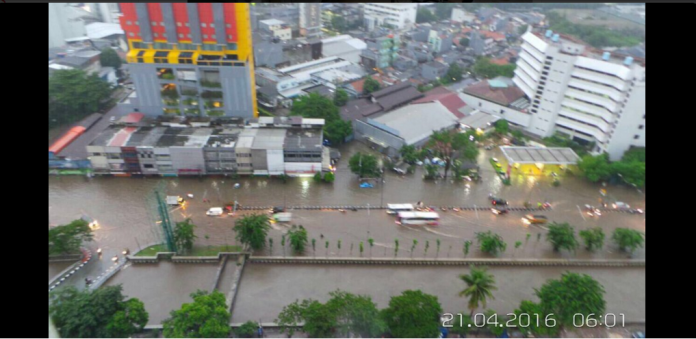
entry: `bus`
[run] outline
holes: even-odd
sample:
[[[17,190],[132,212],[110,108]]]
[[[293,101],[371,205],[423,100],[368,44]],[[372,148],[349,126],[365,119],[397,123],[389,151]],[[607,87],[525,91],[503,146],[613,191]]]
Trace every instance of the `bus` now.
[[[424,225],[424,224],[431,225],[439,225],[439,217],[438,213],[432,212],[398,212],[396,220],[396,224],[401,224]]]
[[[413,205],[411,204],[388,204],[387,207],[388,207],[386,213],[391,215],[395,215],[399,212],[410,212],[415,210]]]

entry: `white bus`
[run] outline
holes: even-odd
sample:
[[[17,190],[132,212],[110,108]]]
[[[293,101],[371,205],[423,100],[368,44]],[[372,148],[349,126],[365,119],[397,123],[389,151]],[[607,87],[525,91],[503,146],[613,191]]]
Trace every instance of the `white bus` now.
[[[401,224],[424,225],[424,224],[431,225],[439,225],[439,214],[434,212],[400,212],[397,214],[396,223]]]
[[[416,210],[412,204],[388,204],[386,213],[392,215],[396,214],[399,212],[408,212]]]

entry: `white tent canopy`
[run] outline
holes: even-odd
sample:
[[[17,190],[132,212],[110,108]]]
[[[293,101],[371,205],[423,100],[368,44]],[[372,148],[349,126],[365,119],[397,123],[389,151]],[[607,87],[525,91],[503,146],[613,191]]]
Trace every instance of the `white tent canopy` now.
[[[552,148],[540,147],[516,147],[504,146],[500,148],[507,160],[511,164],[535,164],[558,165],[576,165],[580,158],[571,148],[551,147]]]

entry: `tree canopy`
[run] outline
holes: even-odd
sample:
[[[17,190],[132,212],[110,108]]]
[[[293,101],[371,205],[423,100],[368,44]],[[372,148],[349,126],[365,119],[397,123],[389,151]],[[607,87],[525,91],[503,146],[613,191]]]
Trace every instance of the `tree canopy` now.
[[[597,48],[608,47],[614,47],[633,46],[638,44],[644,40],[639,31],[631,30],[627,30],[619,31],[610,29],[606,27],[591,25],[576,24],[571,22],[556,12],[548,12],[546,15],[547,20],[550,24],[550,29],[556,32],[573,35],[588,43],[592,46]],[[644,31],[641,33],[644,35]]]
[[[460,66],[456,63],[452,63],[448,70],[447,74],[446,75],[447,80],[451,82],[456,82],[461,80],[462,78],[463,71]]]
[[[106,48],[101,51],[100,58],[100,63],[102,67],[113,67],[114,69],[118,69],[122,66],[122,61],[116,52],[116,51],[111,48]]]
[[[468,306],[471,312],[470,317],[474,312],[479,306],[486,308],[487,298],[493,298],[492,291],[498,289],[495,285],[495,280],[492,274],[488,273],[486,267],[479,267],[471,266],[470,274],[464,274],[460,275],[460,279],[468,286],[465,289],[459,292],[459,297],[464,296],[469,297]]]
[[[296,226],[298,225],[292,225],[291,229],[287,232],[290,243],[290,245],[294,252],[298,254],[302,254],[303,253],[308,242],[308,235],[306,229],[302,225]]]
[[[369,94],[379,90],[381,86],[379,82],[371,77],[372,76],[368,76],[365,80],[363,84],[363,94]]]
[[[418,9],[416,17],[416,23],[426,23],[430,22],[437,21],[438,17],[429,10],[429,9],[422,7]]]
[[[612,239],[621,251],[626,251],[632,254],[638,247],[642,247],[644,242],[644,234],[636,230],[625,228],[618,228],[613,231]]]
[[[433,338],[438,336],[440,324],[440,316],[442,313],[442,309],[437,297],[432,295],[426,294],[419,290],[406,290],[401,295],[392,297],[387,308],[381,311],[381,315],[388,327],[392,337],[401,338]]]
[[[335,91],[334,95],[334,99],[333,100],[335,105],[341,107],[339,106],[344,106],[348,100],[348,96],[347,92],[343,89],[339,88]]]
[[[192,250],[194,241],[197,237],[194,232],[196,225],[193,224],[190,218],[188,218],[181,222],[177,222],[175,226],[174,232],[174,241],[178,250],[184,253]]]
[[[597,227],[589,229],[580,231],[579,236],[584,240],[585,248],[589,251],[593,251],[597,249],[601,249],[604,243],[605,235],[601,227]]]
[[[94,290],[85,290],[81,291],[72,286],[65,287],[49,293],[49,314],[52,318],[61,336],[65,338],[116,337],[128,337],[141,331],[148,321],[149,316],[140,300],[133,298],[126,300],[122,293],[121,285],[104,287]]]
[[[376,156],[369,154],[357,152],[349,160],[349,166],[352,172],[360,177],[378,177],[381,175],[380,170],[378,166],[378,161]]]
[[[546,336],[555,337],[558,331],[558,326],[546,326],[546,318],[548,314],[543,311],[541,305],[527,300],[523,300],[518,309],[513,310],[517,316],[515,322],[518,329],[528,336],[531,333],[537,336]],[[529,316],[529,319],[520,316],[523,314]],[[535,321],[538,317],[539,321]]]
[[[81,70],[76,69],[74,70],[57,70],[49,78],[49,129],[55,126],[72,123],[81,119],[90,114],[94,113],[107,106],[112,90],[109,84],[101,79],[95,74],[89,75],[85,72]]]
[[[78,253],[83,242],[91,241],[93,238],[93,234],[88,222],[82,219],[77,219],[66,225],[62,225],[50,228],[48,232],[49,250],[49,255],[61,254]]]
[[[505,251],[507,244],[505,243],[500,235],[496,234],[491,231],[481,232],[476,233],[476,237],[481,251],[485,253],[489,253],[493,255],[497,255],[497,254]]]
[[[539,297],[541,309],[543,313],[548,314],[553,313],[556,320],[559,325],[569,327],[573,325],[573,316],[576,314],[582,314],[586,316],[593,313],[596,315],[603,314],[606,308],[606,303],[604,299],[605,292],[603,286],[587,274],[582,274],[567,272],[561,276],[559,280],[552,279],[548,281],[539,289],[535,289],[535,294]]]
[[[489,58],[483,57],[477,60],[473,67],[474,72],[479,76],[490,79],[500,76],[512,78],[514,75],[514,71],[517,65],[513,64],[499,65],[491,63]]]
[[[335,105],[333,101],[323,96],[316,93],[310,93],[309,95],[301,97],[295,100],[291,109],[291,115],[299,115],[308,118],[316,118],[325,119],[324,131],[324,135],[326,139],[330,140],[332,144],[342,144],[346,137],[352,133],[352,123],[342,120],[339,114],[339,108]]]
[[[330,292],[330,298],[325,304],[311,299],[295,302],[284,307],[276,321],[280,325],[283,332],[288,331],[289,336],[294,333],[293,327],[300,322],[304,322],[303,331],[311,337],[377,337],[386,330],[386,326],[380,317],[376,305],[369,296],[351,294],[340,290]]]
[[[251,248],[257,250],[264,247],[267,235],[271,227],[268,216],[264,214],[251,214],[243,217],[235,221],[235,225],[233,229],[235,231],[237,240],[244,244],[248,244]]]
[[[180,309],[171,311],[170,317],[163,322],[163,333],[164,337],[175,338],[215,338],[228,337],[230,330],[229,323],[230,315],[225,300],[225,295],[216,290],[211,293],[199,290],[191,294],[194,303],[184,303]]]
[[[548,227],[547,240],[552,244],[554,251],[559,251],[563,249],[574,252],[578,245],[578,241],[575,237],[574,228],[567,223],[554,223],[549,223]]]
[[[475,160],[478,155],[478,149],[475,145],[474,141],[471,140],[474,135],[473,133],[459,133],[452,131],[436,131],[431,135],[430,139],[426,145],[427,148],[431,149],[434,153],[445,161],[445,170],[444,177],[446,178],[449,170],[454,160],[458,158],[462,158],[470,160]]]

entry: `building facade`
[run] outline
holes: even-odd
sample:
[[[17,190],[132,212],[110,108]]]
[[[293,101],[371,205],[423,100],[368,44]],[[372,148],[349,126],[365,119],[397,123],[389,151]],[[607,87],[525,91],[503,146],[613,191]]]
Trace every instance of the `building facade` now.
[[[97,136],[87,147],[91,166],[95,174],[121,175],[125,176],[136,175],[182,176],[195,175],[271,175],[308,176],[320,171],[330,171],[329,151],[322,146],[324,119],[307,119],[300,117],[286,117],[280,118],[262,117],[245,124],[240,120],[224,122],[203,118],[190,119],[186,121],[170,120],[149,121],[138,113],[129,115],[124,121],[117,122]],[[129,120],[131,115],[137,118]]]
[[[416,21],[416,13],[418,4],[414,3],[364,3],[364,17],[369,26],[376,27],[374,26],[388,25],[398,29],[407,29],[413,26]]]
[[[377,39],[364,39],[367,44],[367,48],[362,50],[361,56],[361,60],[365,69],[368,70],[372,70],[375,68],[386,68],[392,65],[394,61],[398,56],[399,47],[401,43],[400,37],[398,35],[390,34],[388,36],[376,38]]]
[[[270,34],[274,37],[284,41],[290,40],[292,37],[291,28],[281,20],[273,19],[267,19],[259,22],[259,28]]]
[[[612,160],[618,160],[631,146],[645,147],[645,67],[631,57],[613,56],[608,52],[595,52],[579,41],[547,31],[546,34],[528,32],[522,36],[523,42],[513,81],[532,101],[530,125],[526,128],[531,132],[543,136],[549,136],[558,132],[566,135],[581,143],[594,143],[593,153],[607,152]]]
[[[257,110],[251,30],[248,3],[204,3],[196,4],[174,3],[121,3],[122,14],[120,24],[126,35],[130,49],[127,58],[129,70],[138,96],[132,100],[133,107],[148,115],[228,116],[250,118],[257,117]]]
[[[299,19],[300,35],[311,39],[316,38],[320,38],[322,35],[321,4],[321,3],[299,3]]]

